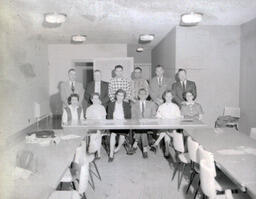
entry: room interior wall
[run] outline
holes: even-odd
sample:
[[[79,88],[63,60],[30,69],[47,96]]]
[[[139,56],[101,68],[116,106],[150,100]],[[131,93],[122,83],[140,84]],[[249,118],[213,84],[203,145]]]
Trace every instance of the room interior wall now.
[[[218,116],[222,115],[225,106],[239,106],[239,101],[240,57],[240,26],[199,26],[195,27],[176,27],[176,68],[186,68],[188,73],[188,78],[196,82],[198,95],[197,100],[202,106],[204,110],[204,121],[212,127]]]
[[[241,117],[239,126],[241,131],[249,134],[251,128],[256,128],[256,94],[255,90],[256,86],[256,77],[255,79],[256,71],[256,58],[255,54],[256,50],[256,18],[246,23],[241,25],[241,57],[240,80],[240,93],[239,91],[240,101]]]
[[[1,5],[0,14],[0,24],[1,34],[0,41],[1,45],[0,50],[0,94],[1,98],[0,102],[1,112],[0,121],[1,135],[9,136],[28,126],[35,121],[34,105],[35,101],[41,108],[40,115],[49,113],[49,84],[47,54],[47,45],[40,34],[28,37],[26,24],[24,24],[22,20],[14,11],[7,8],[3,5]]]

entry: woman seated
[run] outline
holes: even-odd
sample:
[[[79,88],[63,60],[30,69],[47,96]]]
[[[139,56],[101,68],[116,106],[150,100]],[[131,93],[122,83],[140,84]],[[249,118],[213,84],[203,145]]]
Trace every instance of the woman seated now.
[[[188,91],[186,92],[185,92],[183,96],[186,101],[181,107],[181,114],[184,118],[184,119],[201,120],[202,120],[203,110],[200,104],[194,101],[194,97],[192,93],[193,92]]]
[[[115,96],[115,100],[114,102],[110,102],[108,106],[107,116],[107,120],[108,119],[120,120],[131,119],[131,108],[129,104],[130,103],[124,102],[125,96],[126,94],[124,90],[120,89],[116,91]],[[110,141],[110,145],[109,162],[112,162],[114,158],[114,153],[118,152],[120,148],[125,141],[125,135],[126,135],[130,132],[126,130],[111,130]],[[116,142],[116,138],[118,132],[119,139],[118,141],[118,145],[115,149]]]
[[[62,122],[63,124],[67,124],[69,122],[73,123],[77,123],[81,121],[82,120],[84,120],[84,116],[83,109],[80,105],[79,107],[79,95],[74,93],[68,97],[67,103],[68,101],[68,106],[64,108],[62,116]]]
[[[160,105],[157,111],[156,116],[157,118],[162,119],[177,119],[181,118],[181,115],[180,110],[178,106],[172,102],[173,97],[172,92],[171,90],[166,90],[163,94],[162,98],[163,96],[164,103]],[[159,144],[162,139],[164,138],[165,144],[165,156],[167,157],[169,156],[169,152],[170,136],[169,138],[170,132],[166,131],[162,131],[159,136],[157,140],[155,142],[151,147],[152,152],[153,151],[156,151]]]
[[[101,106],[100,95],[97,93],[93,93],[90,97],[90,99],[92,103],[86,110],[86,119],[101,120],[107,119],[106,118],[106,111],[104,106],[102,104]],[[100,130],[98,130],[96,132],[91,131],[89,146],[88,151],[90,153],[96,153],[98,159],[99,157],[100,159],[100,151],[102,139],[102,135]]]

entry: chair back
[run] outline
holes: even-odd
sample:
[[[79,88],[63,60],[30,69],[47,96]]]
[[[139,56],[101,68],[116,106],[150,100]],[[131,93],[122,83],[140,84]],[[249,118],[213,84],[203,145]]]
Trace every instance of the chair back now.
[[[198,148],[198,152],[199,162],[201,162],[201,160],[206,160],[212,169],[214,174],[214,178],[216,175],[216,171],[215,167],[214,158],[213,154],[205,150],[204,150],[202,146],[199,146]]]
[[[238,118],[240,118],[240,108],[238,107],[225,107],[224,110],[224,116],[230,116]]]
[[[208,197],[212,199],[214,199],[216,195],[215,179],[213,170],[212,169],[210,165],[209,166],[209,161],[206,160],[208,159],[204,159],[200,161],[200,185],[203,193]]]
[[[251,128],[250,135],[250,137],[256,140],[256,128]]]
[[[198,157],[197,153],[199,145],[197,142],[193,141],[191,137],[188,137],[187,141],[188,151],[190,159],[191,160],[196,163],[199,163]]]
[[[173,141],[174,149],[179,152],[184,153],[185,149],[184,150],[184,145],[183,134],[182,133],[178,133],[175,131],[173,131]]]

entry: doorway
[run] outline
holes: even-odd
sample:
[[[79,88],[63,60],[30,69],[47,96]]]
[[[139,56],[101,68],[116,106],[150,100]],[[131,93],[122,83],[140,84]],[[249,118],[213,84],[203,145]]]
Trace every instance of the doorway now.
[[[93,61],[74,61],[73,64],[76,71],[77,77],[77,81],[82,83],[85,90],[87,84],[92,81],[93,81]]]

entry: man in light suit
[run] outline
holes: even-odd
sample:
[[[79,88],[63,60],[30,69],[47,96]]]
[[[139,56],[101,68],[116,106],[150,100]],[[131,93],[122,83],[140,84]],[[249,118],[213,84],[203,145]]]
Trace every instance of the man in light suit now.
[[[180,108],[184,102],[185,104],[184,93],[188,91],[192,93],[194,97],[195,100],[197,96],[197,91],[195,82],[188,80],[187,79],[187,73],[185,69],[179,69],[177,73],[178,81],[177,81],[172,85],[173,97],[173,102],[177,104]]]
[[[148,97],[148,93],[146,89],[145,88],[141,88],[140,90],[139,88],[138,95],[139,101],[136,101],[132,106],[132,119],[137,119],[150,118],[154,118],[156,114],[156,105],[155,103],[151,101],[147,101],[146,98]],[[133,145],[133,151],[135,152],[138,147],[138,143],[141,139],[142,143],[143,158],[148,158],[148,143],[147,130],[137,130],[134,137],[135,141]]]
[[[67,100],[70,95],[75,93],[79,95],[79,105],[82,106],[82,102],[84,94],[84,92],[83,85],[79,82],[76,81],[76,72],[73,68],[68,71],[68,81],[62,83],[60,87],[60,91],[61,99],[63,103],[63,104],[66,108],[68,106],[68,102]]]
[[[169,79],[163,76],[164,72],[164,67],[161,65],[157,65],[155,69],[156,76],[151,79],[150,84],[150,96],[154,103],[155,102],[158,106],[161,105],[163,103],[162,94],[163,94],[165,90],[170,89],[171,83]]]
[[[100,100],[102,105],[106,108],[108,104],[109,100],[108,91],[108,82],[102,81],[101,78],[101,71],[99,70],[95,70],[94,73],[94,81],[88,83],[88,84],[85,90],[84,98],[87,103],[87,106],[92,104],[92,102],[90,100],[91,95],[95,93],[98,93],[100,96]]]

